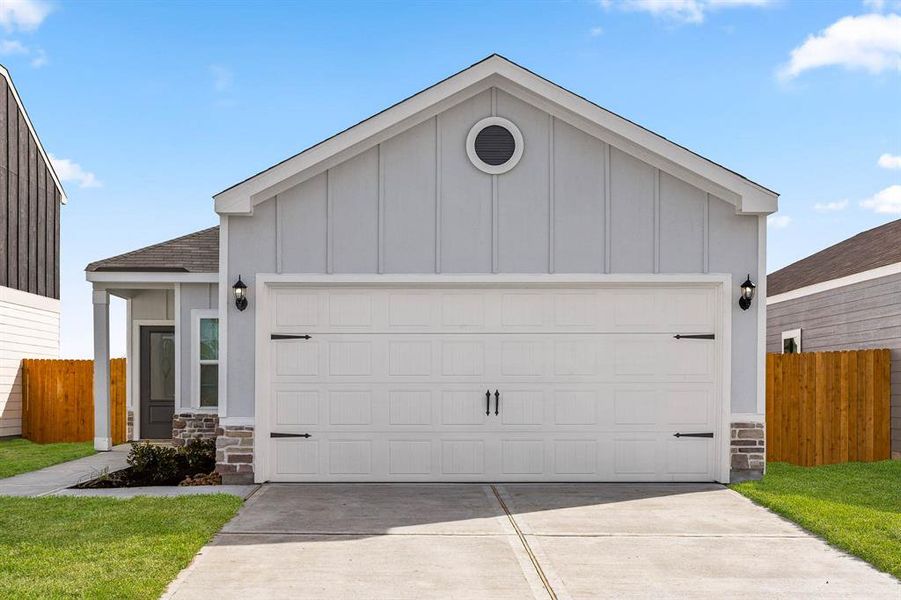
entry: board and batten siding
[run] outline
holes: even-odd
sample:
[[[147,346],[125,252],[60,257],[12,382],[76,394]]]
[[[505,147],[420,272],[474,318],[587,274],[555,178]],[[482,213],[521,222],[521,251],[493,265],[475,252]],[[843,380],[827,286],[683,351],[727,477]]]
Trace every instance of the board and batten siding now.
[[[252,216],[226,216],[228,232],[227,281],[235,281],[240,274],[253,291],[254,273],[446,273],[450,274],[501,273],[729,273],[736,286],[748,275],[758,279],[759,216],[738,214],[732,205],[638,159],[500,89],[491,88],[257,205]],[[525,145],[520,163],[504,175],[490,176],[476,169],[466,156],[465,141],[471,126],[491,114],[508,118],[521,129]],[[253,416],[254,372],[254,310],[237,313],[231,304],[228,322],[228,417]],[[746,313],[733,304],[732,404],[734,413],[757,413],[757,302]]]
[[[893,456],[901,456],[901,301],[901,274],[896,274],[769,305],[767,309],[767,352],[782,352],[781,333],[800,328],[802,351],[808,352],[878,348],[891,349],[891,435]]]
[[[21,361],[26,358],[56,359],[59,355],[59,301],[57,300],[6,288],[0,286],[0,437],[20,435],[23,401]]]
[[[59,299],[59,254],[61,194],[38,147],[38,142],[33,135],[6,79],[0,76],[0,239],[0,286],[55,299]]]

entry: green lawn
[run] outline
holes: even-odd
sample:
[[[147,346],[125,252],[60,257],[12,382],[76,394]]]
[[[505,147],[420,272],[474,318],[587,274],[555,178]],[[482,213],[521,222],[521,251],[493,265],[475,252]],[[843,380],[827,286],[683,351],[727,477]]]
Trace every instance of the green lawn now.
[[[10,477],[19,474],[40,469],[45,467],[83,457],[94,453],[92,442],[37,444],[24,439],[17,439],[0,440],[0,478]]]
[[[878,568],[901,579],[901,461],[883,461],[872,463],[853,463],[815,467],[799,467],[783,463],[768,463],[766,476],[761,480],[737,484],[730,487],[752,500],[795,522],[836,546],[869,562]]]
[[[139,498],[129,499],[57,497],[29,498],[0,497],[0,598],[157,598],[204,544],[235,514],[242,502],[236,496],[215,495],[169,498]]]

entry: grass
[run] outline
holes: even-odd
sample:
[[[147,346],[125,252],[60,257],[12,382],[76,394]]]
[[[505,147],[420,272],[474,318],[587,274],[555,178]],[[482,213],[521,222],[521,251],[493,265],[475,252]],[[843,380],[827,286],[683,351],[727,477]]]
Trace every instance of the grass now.
[[[157,598],[204,544],[235,514],[242,502],[236,496],[212,495],[169,498],[141,497],[130,499],[56,497],[28,498],[0,497],[0,598],[114,598],[118,599]]]
[[[761,481],[750,481],[730,486],[736,491],[820,536],[831,544],[863,559],[876,567],[901,579],[901,461],[883,461],[870,463],[852,463],[814,467],[799,467],[784,463],[768,463],[766,476]]]
[[[91,442],[37,444],[25,439],[14,438],[9,440],[0,440],[0,479],[39,469],[93,454],[94,450]]]

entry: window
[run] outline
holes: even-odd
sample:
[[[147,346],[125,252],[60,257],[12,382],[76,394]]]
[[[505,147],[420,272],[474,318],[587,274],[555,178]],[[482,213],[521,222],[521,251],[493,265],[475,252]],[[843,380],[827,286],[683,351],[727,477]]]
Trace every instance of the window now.
[[[218,408],[218,377],[219,355],[219,325],[217,311],[213,310],[193,310],[192,314],[193,328],[192,343],[194,367],[193,372],[194,377],[193,402],[194,407],[209,408]]]
[[[788,354],[801,352],[801,328],[788,331],[782,332],[782,353]]]

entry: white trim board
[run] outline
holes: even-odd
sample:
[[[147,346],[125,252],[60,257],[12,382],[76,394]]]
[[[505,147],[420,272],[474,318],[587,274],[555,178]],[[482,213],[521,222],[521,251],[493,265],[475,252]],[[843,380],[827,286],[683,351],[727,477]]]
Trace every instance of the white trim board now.
[[[215,195],[215,209],[220,214],[252,214],[254,206],[352,156],[368,149],[387,139],[486,89],[497,87],[535,105],[578,128],[583,129],[616,147],[734,204],[740,212],[758,214],[776,212],[778,194],[680,146],[549,81],[498,55],[493,55],[312,147]]]
[[[732,305],[734,298],[731,274],[689,274],[673,275],[651,274],[617,275],[582,274],[540,274],[530,275],[508,274],[464,275],[367,275],[264,274],[259,273],[256,277],[254,292],[255,330],[254,334],[255,362],[253,417],[243,417],[255,424],[254,478],[257,483],[265,482],[269,474],[268,455],[270,426],[268,402],[258,400],[270,398],[269,382],[270,316],[269,288],[282,285],[303,284],[332,287],[353,286],[387,287],[444,286],[502,288],[506,286],[567,287],[599,287],[625,284],[657,286],[670,284],[716,286],[718,300],[716,308],[716,334],[720,350],[716,359],[721,398],[716,407],[717,413],[719,446],[716,451],[716,463],[714,469],[719,482],[728,483],[730,479],[731,405],[732,333]]]
[[[200,273],[121,271],[87,271],[85,276],[88,282],[97,283],[120,284],[159,284],[188,283],[219,283],[219,273]]]
[[[804,297],[823,292],[871,280],[901,273],[901,262],[899,262],[846,276],[814,284],[772,296],[767,298],[766,304],[769,305]]]
[[[60,313],[60,300],[15,289],[3,286],[0,286],[0,302],[14,304],[47,311]]]

